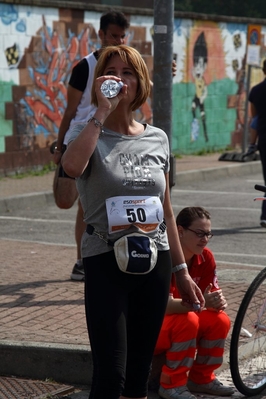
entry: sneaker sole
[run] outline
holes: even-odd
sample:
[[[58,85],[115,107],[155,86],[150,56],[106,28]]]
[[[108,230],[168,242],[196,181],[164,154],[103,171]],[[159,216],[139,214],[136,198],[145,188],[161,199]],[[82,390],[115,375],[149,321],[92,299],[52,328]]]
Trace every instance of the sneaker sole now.
[[[173,395],[172,397],[166,394],[162,393],[159,390],[158,394],[161,398],[166,399],[173,399]],[[187,395],[182,395],[182,393],[178,395],[178,398],[180,399],[185,398],[183,399],[187,399],[190,397]],[[192,399],[197,399],[196,396],[192,395],[191,394],[191,399],[194,398]]]
[[[231,391],[226,393],[225,391],[221,392],[215,391],[217,392],[211,391],[213,390],[203,389],[194,389],[190,387],[189,390],[194,393],[203,393],[218,396],[232,396],[235,392],[236,391]]]
[[[72,274],[71,274],[70,278],[72,279],[70,280],[79,281],[84,281],[85,279],[84,275]]]

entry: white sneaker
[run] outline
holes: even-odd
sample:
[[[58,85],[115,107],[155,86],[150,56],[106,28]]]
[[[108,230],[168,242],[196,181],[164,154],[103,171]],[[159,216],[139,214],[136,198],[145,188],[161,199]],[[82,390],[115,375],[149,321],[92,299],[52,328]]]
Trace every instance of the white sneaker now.
[[[266,228],[266,220],[261,220],[260,223],[261,227],[262,227]]]
[[[174,388],[166,389],[161,386],[160,385],[159,391],[158,393],[161,398],[168,399],[196,399],[196,397],[190,393],[186,386],[182,386]]]
[[[189,389],[193,392],[211,394],[211,395],[220,396],[229,396],[233,395],[235,391],[232,387],[228,386],[224,386],[218,379],[215,379],[209,383],[205,384],[197,384],[190,380],[188,380],[187,385]]]

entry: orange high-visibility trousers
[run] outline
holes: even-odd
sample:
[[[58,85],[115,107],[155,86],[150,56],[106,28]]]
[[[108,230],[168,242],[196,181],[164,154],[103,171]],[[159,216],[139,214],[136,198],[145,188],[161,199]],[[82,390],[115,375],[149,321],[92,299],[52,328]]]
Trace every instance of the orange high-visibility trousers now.
[[[199,314],[199,329],[197,337],[197,354],[194,362],[189,374],[189,379],[198,384],[205,384],[210,382],[215,379],[214,369],[215,370],[220,367],[223,361],[223,358],[225,342],[227,336],[230,328],[230,317],[223,311],[216,312],[209,310],[205,310]]]
[[[189,377],[193,382],[203,384],[208,383],[215,378],[213,371],[221,366],[223,357],[225,340],[230,327],[230,320],[227,314],[221,311],[217,312],[209,310],[205,310],[198,314],[191,312],[184,314],[174,314],[165,316],[158,340],[156,345],[155,354],[166,352],[166,363],[162,369],[160,383],[164,388],[171,388],[186,385],[188,372],[189,372]]]
[[[178,314],[166,315],[164,318],[163,324],[158,338],[155,350],[155,354],[166,352],[166,364],[163,365],[161,374],[160,383],[164,388],[170,388],[185,385],[187,381],[187,373],[191,368],[194,360],[196,348],[196,341],[199,325],[199,318],[193,311],[185,314]]]

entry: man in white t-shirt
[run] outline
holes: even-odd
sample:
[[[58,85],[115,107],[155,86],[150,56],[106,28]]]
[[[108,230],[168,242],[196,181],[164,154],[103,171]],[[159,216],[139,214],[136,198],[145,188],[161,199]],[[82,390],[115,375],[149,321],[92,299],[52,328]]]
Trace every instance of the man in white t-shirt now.
[[[68,89],[68,100],[66,109],[63,116],[59,130],[56,147],[54,149],[54,161],[58,166],[56,172],[53,186],[55,201],[58,207],[62,209],[68,209],[72,207],[78,196],[75,180],[67,175],[64,171],[60,163],[61,157],[68,143],[68,138],[72,127],[78,123],[86,123],[89,118],[95,113],[96,108],[91,103],[91,90],[95,67],[101,50],[99,49],[82,59],[73,69],[70,79]],[[123,13],[112,10],[102,15],[100,19],[100,28],[98,34],[101,41],[101,48],[112,45],[116,45],[125,44],[126,32],[129,27],[128,21]],[[84,281],[84,271],[80,249],[82,235],[86,227],[83,218],[83,212],[80,201],[78,199],[78,209],[76,217],[75,232],[75,238],[77,246],[77,260],[73,268],[71,275],[71,280]]]

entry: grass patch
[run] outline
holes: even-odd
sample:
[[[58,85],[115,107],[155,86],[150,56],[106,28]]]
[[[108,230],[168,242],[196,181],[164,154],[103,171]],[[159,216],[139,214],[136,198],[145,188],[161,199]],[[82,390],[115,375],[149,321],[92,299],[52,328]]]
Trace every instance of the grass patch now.
[[[47,174],[53,171],[55,171],[56,167],[55,163],[51,161],[49,164],[40,167],[36,167],[30,170],[16,171],[12,172],[12,174],[10,175],[7,176],[14,179],[22,179],[26,177],[37,176],[42,176]]]
[[[222,153],[226,151],[230,151],[234,150],[229,146],[226,146],[228,147],[220,149],[214,148],[210,148],[198,150],[198,151],[186,154],[174,153],[174,157],[177,159],[181,159],[182,157],[191,155],[192,156],[203,156],[218,153]]]

